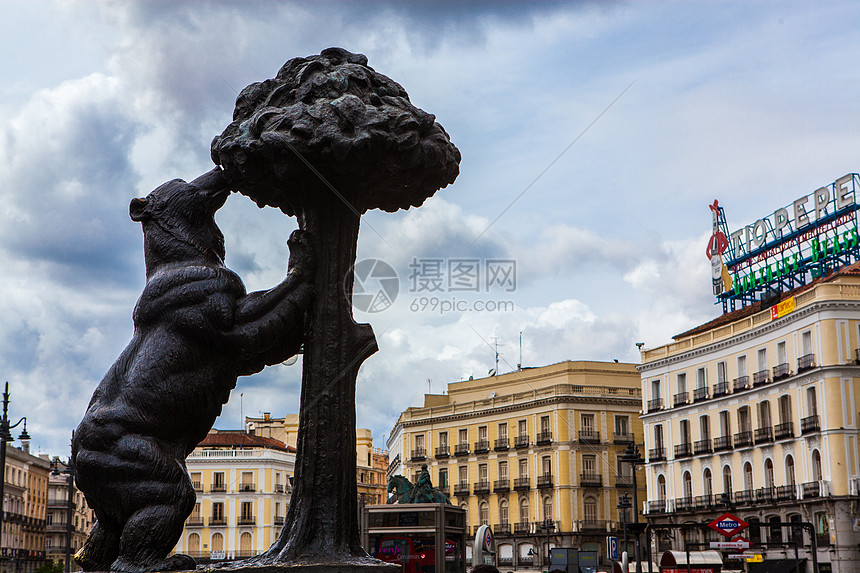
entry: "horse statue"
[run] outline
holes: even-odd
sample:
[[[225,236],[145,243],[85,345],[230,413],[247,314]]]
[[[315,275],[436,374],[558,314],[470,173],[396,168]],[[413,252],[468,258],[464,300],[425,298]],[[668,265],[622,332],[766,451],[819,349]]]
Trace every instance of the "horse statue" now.
[[[394,475],[389,479],[388,488],[389,493],[394,492],[388,499],[387,503],[391,504],[428,503],[435,503],[452,504],[447,496],[432,485],[429,472],[427,468],[426,464],[422,464],[422,470],[415,486],[406,478],[401,475]]]

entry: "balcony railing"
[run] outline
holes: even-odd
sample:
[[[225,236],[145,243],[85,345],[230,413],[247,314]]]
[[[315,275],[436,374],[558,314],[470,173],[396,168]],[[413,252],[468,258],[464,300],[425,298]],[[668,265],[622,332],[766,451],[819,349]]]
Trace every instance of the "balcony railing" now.
[[[695,496],[693,501],[694,507],[698,510],[706,509],[713,506],[714,504],[712,495],[701,495],[699,496]]]
[[[226,526],[227,522],[226,518],[222,517],[210,517],[208,523],[210,527],[217,526]]]
[[[498,536],[499,535],[511,535],[511,527],[510,523],[503,523],[501,524],[495,524],[493,530],[494,535]]]
[[[522,535],[531,533],[531,522],[518,522],[514,524],[514,535]]]
[[[729,385],[727,381],[719,382],[713,386],[713,397],[719,397],[728,394],[729,390]]]
[[[774,427],[774,438],[777,440],[792,438],[794,437],[793,422],[786,422],[779,424]]]
[[[197,517],[191,516],[186,521],[186,527],[202,527],[204,522],[202,517],[197,516]]]
[[[667,511],[666,504],[666,500],[652,500],[647,502],[648,514],[656,513],[664,513]]]
[[[629,475],[618,474],[620,475],[616,475],[615,483],[616,487],[620,488],[625,487],[632,487],[633,483],[633,479],[632,475],[628,476]]]
[[[580,443],[600,443],[600,432],[595,430],[589,429],[580,430],[578,435]]]
[[[226,492],[226,484],[220,483],[213,483],[210,490],[212,492]]]
[[[461,482],[454,484],[454,495],[459,497],[468,496],[470,493],[470,484]]]
[[[506,478],[502,478],[504,479],[495,480],[494,485],[494,492],[506,492],[510,490],[510,480]]]
[[[545,474],[537,476],[537,488],[553,488],[553,478],[552,474]]]
[[[255,491],[255,487],[253,483],[241,483],[239,486],[239,491],[242,492],[253,492]]]
[[[648,401],[647,406],[647,410],[649,413],[661,410],[663,407],[663,402],[662,398],[656,398]]]
[[[490,449],[489,440],[477,440],[475,443],[474,453],[478,454],[488,453]]]
[[[715,494],[714,499],[714,507],[726,507],[732,503],[732,494],[728,492],[722,492],[724,493]]]
[[[693,498],[691,496],[687,497],[676,498],[675,503],[675,507],[676,511],[691,511],[693,508]]]
[[[505,451],[509,449],[509,440],[506,436],[501,438],[497,438],[494,443],[494,451]]]
[[[729,435],[725,436],[720,436],[715,438],[713,444],[713,448],[715,452],[730,450],[733,448],[732,437]]]
[[[739,448],[746,447],[753,445],[752,431],[743,431],[735,434],[734,437],[734,443],[735,447]]]
[[[693,394],[694,402],[698,402],[709,398],[708,393],[708,387],[701,387],[699,388],[695,388]]]
[[[444,446],[439,446],[435,448],[435,457],[438,459],[442,459],[450,457],[450,449],[448,445],[442,445]]]
[[[773,441],[773,430],[769,425],[768,427],[758,428],[755,431],[755,443],[758,444]]]
[[[788,377],[790,374],[789,367],[789,363],[781,363],[773,368],[773,380],[776,381]]]
[[[815,367],[815,358],[814,354],[808,354],[801,357],[797,359],[798,369],[797,367],[798,373]]]
[[[600,474],[589,472],[581,473],[580,478],[580,485],[586,487],[602,487],[602,474]]]
[[[582,520],[579,520],[578,524],[579,526],[579,531],[583,532],[588,531],[599,532],[603,532],[607,531],[607,520],[591,519],[586,519]]]
[[[419,448],[411,450],[411,461],[420,461],[426,459],[426,450],[423,448]]]
[[[666,453],[664,447],[657,447],[649,450],[648,462],[666,461]]]
[[[276,493],[283,493],[285,492],[285,488],[284,484],[278,484],[280,483],[276,484],[275,483],[274,489]]]
[[[528,433],[524,435],[520,435],[516,436],[515,441],[515,448],[519,449],[520,448],[527,448],[529,445],[529,438]]]
[[[754,503],[756,498],[756,493],[754,489],[748,489],[735,492],[734,498],[735,504],[742,505],[749,505]]]
[[[769,383],[769,372],[767,369],[758,371],[753,374],[753,386],[756,387],[765,384]]]
[[[784,486],[777,486],[775,492],[775,501],[781,501],[792,500],[796,499],[796,487],[793,485],[786,485]]]
[[[749,375],[745,375],[734,379],[733,383],[733,387],[734,391],[739,391],[748,389],[750,386]]]
[[[514,490],[526,490],[530,489],[530,480],[528,476],[524,476],[526,477],[521,477],[515,478],[514,483]]]
[[[674,458],[683,458],[692,456],[692,443],[681,443],[675,445],[674,450]]]
[[[455,456],[464,456],[469,455],[470,452],[468,443],[455,444]]]
[[[238,517],[238,525],[255,525],[256,523],[255,517],[252,515],[247,515]]]
[[[278,526],[280,525],[284,525],[285,521],[285,517],[283,516],[275,516],[274,519],[274,525]]]
[[[490,491],[490,482],[487,480],[483,480],[474,483],[474,494],[488,494]]]
[[[203,492],[202,482],[198,481],[192,481],[192,485],[194,490],[198,492]]]
[[[816,498],[821,496],[821,491],[820,482],[816,481],[812,482],[807,482],[802,484],[803,499],[810,498]]]
[[[812,415],[801,420],[801,430],[802,434],[805,434],[820,431],[820,421],[818,415]]]
[[[685,405],[689,402],[689,392],[678,392],[673,397],[673,406],[675,407]]]
[[[756,490],[756,500],[760,503],[769,503],[773,501],[775,496],[775,488],[771,486],[767,487],[763,487]]]
[[[614,443],[619,444],[625,444],[634,442],[634,437],[632,433],[620,433],[616,431],[613,438]]]
[[[712,443],[710,439],[705,439],[694,442],[694,454],[698,455],[703,454],[709,454],[713,452]]]
[[[546,445],[551,443],[553,438],[551,431],[546,430],[538,433],[536,437],[536,445]]]

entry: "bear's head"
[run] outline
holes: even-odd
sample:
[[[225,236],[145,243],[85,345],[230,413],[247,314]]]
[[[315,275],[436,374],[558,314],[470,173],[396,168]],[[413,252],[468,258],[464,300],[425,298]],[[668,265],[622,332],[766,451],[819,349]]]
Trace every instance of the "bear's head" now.
[[[214,219],[215,213],[225,202],[231,191],[220,168],[215,169],[189,183],[179,179],[162,184],[146,197],[132,199],[129,210],[131,219],[143,225],[145,258],[148,276],[164,264],[188,263],[222,264],[225,256],[224,238]]]

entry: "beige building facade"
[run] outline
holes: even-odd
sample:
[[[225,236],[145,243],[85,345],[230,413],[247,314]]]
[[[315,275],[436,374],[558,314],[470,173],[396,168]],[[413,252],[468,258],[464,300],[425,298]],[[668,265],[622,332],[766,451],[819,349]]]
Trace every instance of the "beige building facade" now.
[[[727,512],[753,524],[813,523],[820,571],[860,571],[860,405],[860,265],[855,264],[783,295],[778,309],[752,304],[674,338],[672,343],[643,351],[640,369],[643,398],[648,500],[643,507],[651,523],[687,523],[711,520]],[[742,534],[754,541],[766,560],[793,559],[796,551],[811,572],[811,535],[789,526],[771,525],[748,530]],[[680,548],[677,541],[663,544],[657,539],[655,549]],[[699,543],[720,535],[700,536]]]
[[[45,552],[48,560],[65,563],[69,517],[69,475],[66,471],[68,465],[55,456],[50,462],[50,472],[48,476],[48,487],[46,524],[46,537]],[[73,561],[73,556],[82,546],[92,526],[94,518],[83,494],[78,489],[73,488],[71,522],[72,526],[70,542],[71,570],[75,571],[82,569]]]
[[[29,573],[44,563],[45,558],[46,512],[48,492],[48,483],[49,461],[31,455],[26,441],[22,450],[7,443],[3,507],[5,511],[0,542],[0,573]]]
[[[389,475],[402,474],[414,483],[424,463],[428,466],[434,484],[450,496],[452,503],[466,509],[470,535],[482,524],[489,524],[495,533],[502,569],[545,567],[548,547],[578,547],[599,552],[606,559],[605,537],[621,528],[616,507],[623,493],[633,499],[633,479],[629,464],[621,463],[620,457],[629,444],[642,444],[643,437],[640,420],[641,396],[638,373],[634,364],[569,361],[542,367],[524,369],[501,375],[448,384],[446,395],[425,395],[424,406],[407,408],[400,416],[389,439],[393,458]],[[638,496],[644,500],[644,479]]]

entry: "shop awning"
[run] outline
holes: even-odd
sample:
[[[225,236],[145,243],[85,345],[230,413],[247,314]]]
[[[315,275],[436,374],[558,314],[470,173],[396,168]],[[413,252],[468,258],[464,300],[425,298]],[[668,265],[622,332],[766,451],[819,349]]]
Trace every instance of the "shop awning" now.
[[[708,565],[722,567],[723,563],[721,555],[718,551],[712,550],[704,551],[692,551],[688,552],[680,551],[667,551],[663,553],[660,562],[661,567],[673,567],[679,565],[687,565],[687,555],[689,554],[690,564],[701,565]]]

